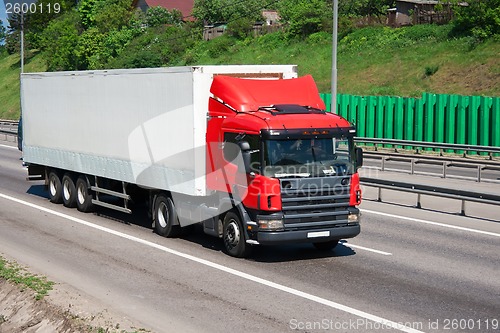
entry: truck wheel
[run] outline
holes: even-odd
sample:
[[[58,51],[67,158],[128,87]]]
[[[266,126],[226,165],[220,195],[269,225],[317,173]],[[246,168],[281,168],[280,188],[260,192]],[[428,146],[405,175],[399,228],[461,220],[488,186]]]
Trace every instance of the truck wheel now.
[[[174,205],[172,199],[164,194],[159,194],[155,199],[154,204],[153,217],[155,232],[160,235],[167,237],[177,237],[180,233],[180,225],[173,225],[177,220],[177,216]]]
[[[62,184],[62,198],[64,206],[69,207],[67,208],[72,208],[76,206],[76,189],[75,184],[72,177],[68,174],[63,175]]]
[[[324,251],[332,250],[333,249],[337,246],[339,241],[337,240],[332,240],[330,241],[313,243],[314,247],[319,250]]]
[[[246,243],[245,234],[245,230],[243,229],[243,225],[239,217],[236,213],[230,211],[226,215],[224,219],[223,230],[223,237],[225,249],[228,254],[235,257],[242,258],[246,257],[250,254],[252,249],[251,245]]]
[[[87,180],[85,176],[80,176],[76,182],[76,205],[78,210],[82,212],[88,212],[92,210],[94,205],[92,203],[92,195],[90,190],[87,184]]]
[[[61,181],[58,175],[53,171],[52,170],[49,174],[48,183],[49,196],[49,200],[53,203],[54,203],[58,204],[62,202],[62,186]]]

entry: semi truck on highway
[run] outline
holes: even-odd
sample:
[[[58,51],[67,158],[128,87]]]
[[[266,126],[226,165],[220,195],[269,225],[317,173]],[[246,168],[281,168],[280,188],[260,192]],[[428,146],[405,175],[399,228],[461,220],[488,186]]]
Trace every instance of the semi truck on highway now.
[[[354,237],[360,233],[360,214],[357,206],[362,200],[357,169],[362,165],[362,151],[354,145],[355,128],[345,119],[327,111],[311,76],[298,77],[296,65],[253,65],[249,66],[205,66],[146,69],[87,71],[21,74],[23,160],[28,166],[28,179],[45,181],[50,201],[88,213],[99,206],[131,214],[135,203],[147,203],[149,217],[156,234],[175,238],[184,227],[200,223],[205,233],[223,239],[225,252],[236,257],[247,257],[255,245],[309,242],[322,251],[334,248],[340,239]]]

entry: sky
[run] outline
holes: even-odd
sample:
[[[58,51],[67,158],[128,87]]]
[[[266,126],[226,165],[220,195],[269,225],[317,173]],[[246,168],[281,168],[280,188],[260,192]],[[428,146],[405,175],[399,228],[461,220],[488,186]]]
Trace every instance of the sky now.
[[[7,26],[6,21],[6,11],[5,7],[4,0],[0,0],[0,19],[4,24],[4,26]]]

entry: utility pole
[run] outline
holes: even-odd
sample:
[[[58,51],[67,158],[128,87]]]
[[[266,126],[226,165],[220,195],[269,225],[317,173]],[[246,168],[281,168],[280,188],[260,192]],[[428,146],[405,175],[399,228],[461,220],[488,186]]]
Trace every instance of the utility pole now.
[[[337,113],[337,50],[338,28],[338,0],[333,0],[333,26],[332,49],[332,68],[331,91],[331,112]]]
[[[21,74],[24,73],[24,14],[22,9],[21,12],[21,23],[20,42],[20,46],[21,64]]]
[[[23,110],[22,93],[23,89],[22,88],[22,79],[21,77],[24,72],[24,13],[22,9],[21,11],[21,19],[20,46],[21,67],[20,82],[20,114],[18,132],[18,148],[22,153],[22,125],[23,127],[22,120],[22,108]],[[24,161],[23,164],[24,166]]]

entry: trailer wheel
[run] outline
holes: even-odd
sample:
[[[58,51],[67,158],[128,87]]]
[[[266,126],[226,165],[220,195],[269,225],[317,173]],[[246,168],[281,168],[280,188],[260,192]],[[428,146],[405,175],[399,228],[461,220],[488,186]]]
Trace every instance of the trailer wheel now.
[[[235,212],[229,211],[226,215],[224,219],[223,228],[223,239],[226,252],[230,255],[235,257],[242,258],[246,257],[250,254],[252,249],[251,245],[246,243],[245,234],[245,230],[243,229],[243,225],[239,216]]]
[[[62,186],[61,181],[59,177],[56,172],[52,171],[49,174],[48,180],[49,200],[53,203],[54,203],[58,204],[62,202]]]
[[[72,208],[76,206],[76,195],[77,197],[75,184],[72,177],[68,174],[65,174],[62,179],[62,198],[64,206],[69,207],[67,208]]]
[[[330,241],[313,243],[314,247],[319,250],[324,251],[332,250],[333,249],[337,246],[339,241],[337,240],[332,240]]]
[[[76,182],[76,205],[78,210],[82,212],[90,212],[93,208],[92,198],[92,194],[87,184],[87,179],[83,176],[79,176]]]
[[[180,225],[173,225],[177,220],[177,216],[174,205],[172,199],[164,194],[159,194],[155,199],[154,204],[153,217],[155,232],[160,235],[171,238],[176,237],[180,234]]]

